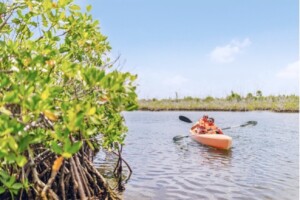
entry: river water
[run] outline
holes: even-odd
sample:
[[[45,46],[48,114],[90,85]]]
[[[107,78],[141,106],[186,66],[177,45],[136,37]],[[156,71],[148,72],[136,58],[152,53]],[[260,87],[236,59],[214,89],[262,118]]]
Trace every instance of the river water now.
[[[299,113],[249,112],[204,112],[215,119],[215,123],[220,127],[225,127],[237,125],[254,120],[258,122],[257,126],[231,129],[224,131],[224,134],[231,136],[233,140],[232,148],[228,151],[219,150],[199,144],[189,138],[186,138],[174,143],[172,137],[179,135],[187,135],[191,124],[177,120],[179,115],[184,115],[195,121],[205,113],[203,112],[157,112],[138,111],[123,113],[129,130],[123,151],[123,157],[131,166],[133,173],[126,185],[126,189],[123,194],[125,200],[175,200],[196,199],[223,200],[240,199],[251,200],[292,200],[299,199]],[[99,153],[94,163],[99,166],[103,166],[103,161],[107,162],[108,158]]]

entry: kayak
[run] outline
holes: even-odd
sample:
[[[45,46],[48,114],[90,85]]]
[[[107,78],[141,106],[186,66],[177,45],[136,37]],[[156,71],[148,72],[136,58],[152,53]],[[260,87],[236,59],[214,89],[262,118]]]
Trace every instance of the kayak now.
[[[190,131],[190,136],[191,138],[199,143],[209,146],[214,147],[219,149],[223,149],[227,150],[231,148],[232,142],[232,138],[229,136],[221,134],[198,134],[191,130]]]

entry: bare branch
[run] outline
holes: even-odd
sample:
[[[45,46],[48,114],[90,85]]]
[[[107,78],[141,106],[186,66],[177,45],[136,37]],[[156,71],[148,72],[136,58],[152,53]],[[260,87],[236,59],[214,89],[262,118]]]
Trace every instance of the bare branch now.
[[[12,10],[8,17],[1,23],[0,28],[0,32],[2,30],[4,26],[5,26],[10,18],[13,14],[13,10]]]
[[[103,69],[104,69],[108,67],[112,66],[119,60],[121,55],[118,55],[116,59],[113,61],[102,66],[99,67]]]
[[[10,70],[0,70],[0,73],[3,73],[10,74],[16,71]]]

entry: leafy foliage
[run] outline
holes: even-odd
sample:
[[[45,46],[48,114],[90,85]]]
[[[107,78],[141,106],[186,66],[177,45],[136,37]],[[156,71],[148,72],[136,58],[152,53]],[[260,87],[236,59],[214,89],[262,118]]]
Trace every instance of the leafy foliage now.
[[[241,100],[241,96],[239,94],[232,91],[231,90],[231,95],[227,96],[226,99],[230,101],[237,100],[235,101],[240,101]]]
[[[8,191],[14,196],[26,181],[17,176],[29,160],[29,155],[28,151],[36,145],[40,145],[59,155],[69,158],[79,150],[85,141],[92,149],[101,147],[108,148],[114,148],[114,143],[124,143],[126,128],[120,112],[124,110],[132,110],[137,108],[134,80],[136,76],[129,73],[123,73],[112,68],[108,54],[110,47],[105,36],[99,31],[99,22],[93,19],[89,13],[91,6],[86,7],[86,12],[81,12],[81,8],[70,0],[39,0],[35,1],[19,0],[0,2],[0,143],[0,193]],[[101,140],[91,140],[100,134]],[[13,173],[7,173],[10,167],[14,168]]]
[[[204,102],[211,102],[215,99],[213,97],[209,96],[207,96],[204,100]]]

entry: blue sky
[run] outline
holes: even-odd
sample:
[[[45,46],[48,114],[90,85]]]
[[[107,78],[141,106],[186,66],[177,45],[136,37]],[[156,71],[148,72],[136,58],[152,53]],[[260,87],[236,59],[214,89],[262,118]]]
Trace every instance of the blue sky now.
[[[123,71],[128,71],[138,75],[137,83],[138,87],[137,91],[139,98],[174,98],[176,91],[180,98],[187,96],[200,97],[212,96],[217,97],[225,97],[233,91],[243,95],[261,90],[264,95],[295,94],[299,95],[299,16],[298,12],[299,6],[297,0],[253,0],[249,1],[231,0],[146,0],[95,0],[81,1],[76,1],[83,6],[89,4],[93,6],[92,13],[93,17],[99,20],[102,33],[107,35],[112,48],[111,56],[115,59],[118,55],[122,56],[116,66]]]

